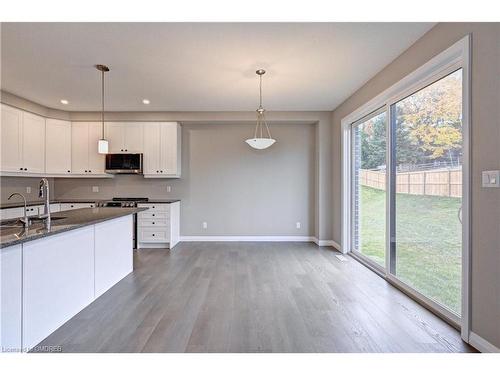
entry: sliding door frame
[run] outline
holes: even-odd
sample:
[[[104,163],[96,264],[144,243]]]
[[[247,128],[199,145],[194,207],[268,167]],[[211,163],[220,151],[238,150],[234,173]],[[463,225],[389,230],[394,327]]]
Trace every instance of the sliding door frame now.
[[[471,183],[470,174],[470,139],[471,125],[470,98],[471,76],[470,70],[471,62],[470,46],[471,42],[471,35],[467,35],[460,40],[350,114],[341,120],[342,139],[342,252],[355,254],[352,250],[352,213],[351,190],[352,166],[351,128],[354,123],[383,107],[387,110],[387,147],[386,162],[388,167],[393,162],[391,152],[392,139],[391,134],[391,105],[457,70],[462,68],[462,132],[463,136],[462,197],[462,278],[461,318],[459,318],[449,310],[436,302],[426,297],[391,274],[391,249],[392,243],[390,235],[393,222],[390,210],[395,206],[390,202],[391,192],[391,173],[386,174],[386,269],[382,273],[362,257],[355,255],[355,257],[380,274],[388,281],[444,319],[461,330],[462,340],[469,342],[470,326],[470,192]]]
[[[388,264],[387,261],[387,255],[386,257],[384,266],[382,266],[362,253],[361,249],[354,249],[353,242],[354,234],[351,230],[351,247],[350,245],[351,255],[352,255],[360,260],[376,272],[380,274],[385,274],[385,270]],[[379,115],[386,112],[386,106],[381,106],[381,107],[369,113],[350,125],[351,140],[350,138],[351,145],[353,144],[353,128],[365,122],[370,119]],[[350,199],[351,219],[350,225],[352,229],[355,224],[355,218],[354,214],[355,208],[355,203],[353,199]],[[357,187],[351,182],[351,193],[350,197],[352,197],[354,193],[354,189]],[[351,179],[354,173],[354,163],[351,162]],[[352,160],[354,150],[351,146],[351,160]],[[386,142],[386,149],[390,145]],[[387,133],[387,122],[386,124],[386,135]],[[387,162],[387,155],[386,158],[386,165],[388,165]]]

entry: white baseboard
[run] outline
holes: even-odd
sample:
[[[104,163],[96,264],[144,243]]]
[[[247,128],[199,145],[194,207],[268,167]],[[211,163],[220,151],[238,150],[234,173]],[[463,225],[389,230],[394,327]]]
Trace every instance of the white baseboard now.
[[[336,242],[332,240],[319,240],[316,238],[314,238],[313,241],[315,243],[319,246],[328,246],[333,247],[338,250],[341,251],[341,246]]]
[[[469,339],[469,344],[478,350],[483,353],[500,353],[500,349],[477,334],[473,332],[470,332]]]
[[[339,244],[332,240],[318,240],[317,238],[309,236],[180,236],[180,242],[313,242],[320,246],[330,246],[335,248],[340,251],[341,248]]]
[[[314,242],[314,238],[307,236],[181,236],[180,239],[181,242]]]

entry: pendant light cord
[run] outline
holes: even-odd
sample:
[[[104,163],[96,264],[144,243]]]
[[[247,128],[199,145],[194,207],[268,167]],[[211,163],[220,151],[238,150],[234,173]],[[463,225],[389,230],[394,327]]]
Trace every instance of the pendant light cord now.
[[[254,138],[257,138],[257,134],[260,133],[260,138],[263,138],[263,125],[265,125],[268,136],[268,138],[272,138],[269,127],[267,123],[262,105],[262,74],[259,74],[260,81],[259,82],[259,108],[257,111],[257,121],[254,133]]]
[[[102,109],[101,113],[102,131],[102,139],[106,139],[104,137],[104,70],[101,71],[102,75]]]

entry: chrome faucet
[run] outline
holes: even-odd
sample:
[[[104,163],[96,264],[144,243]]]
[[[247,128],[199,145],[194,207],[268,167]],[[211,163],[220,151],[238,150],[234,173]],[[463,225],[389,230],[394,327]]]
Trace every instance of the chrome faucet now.
[[[24,215],[23,219],[19,219],[23,224],[25,230],[28,230],[29,228],[29,220],[27,216],[27,202],[25,197],[23,194],[16,192],[15,192],[8,197],[8,200],[15,196],[19,196],[23,199],[24,203]]]
[[[49,230],[49,232],[51,228],[51,224],[50,201],[50,196],[49,183],[47,179],[46,178],[42,178],[39,184],[39,198],[44,198],[45,196],[44,209],[44,214],[38,216],[39,219],[43,219],[45,224],[45,229]]]

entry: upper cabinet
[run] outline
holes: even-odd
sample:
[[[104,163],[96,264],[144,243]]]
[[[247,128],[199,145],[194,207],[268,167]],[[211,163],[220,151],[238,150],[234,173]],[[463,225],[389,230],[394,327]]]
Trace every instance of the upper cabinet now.
[[[160,123],[148,123],[144,125],[144,177],[149,178],[178,178],[181,174],[181,129],[178,123],[174,122],[164,122]]]
[[[114,177],[105,173],[105,156],[98,153],[98,142],[102,137],[102,122],[72,122],[54,119],[49,119],[6,105],[2,104],[0,130],[1,148],[0,171],[1,175],[33,177],[37,176],[58,177]],[[109,141],[109,153],[143,153],[143,170],[145,178],[179,178],[181,174],[181,128],[177,122],[107,122],[105,126],[105,138]]]
[[[105,159],[104,155],[98,153],[98,141],[102,136],[101,123],[93,122],[72,122],[71,145],[71,169],[74,174],[89,175],[105,175],[104,169]]]
[[[23,157],[22,153],[23,139],[23,127],[22,123],[23,119],[23,112],[17,109],[5,105],[1,105],[1,124],[0,128],[1,150],[1,170],[5,172],[18,172],[23,170]]]
[[[45,148],[46,152],[45,157],[45,169],[47,174],[68,174],[72,172],[71,167],[72,160],[71,159],[72,147],[71,122],[67,121],[51,119],[46,119],[45,136]]]
[[[1,105],[1,147],[2,145],[0,165],[2,172],[12,172],[38,174],[45,172],[45,118],[4,105]]]
[[[109,143],[109,153],[142,153],[144,148],[143,139],[143,123],[131,122],[111,122],[105,124],[105,131],[106,137]]]

